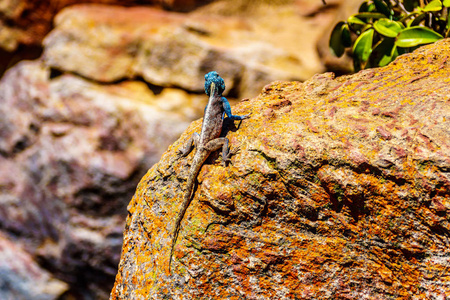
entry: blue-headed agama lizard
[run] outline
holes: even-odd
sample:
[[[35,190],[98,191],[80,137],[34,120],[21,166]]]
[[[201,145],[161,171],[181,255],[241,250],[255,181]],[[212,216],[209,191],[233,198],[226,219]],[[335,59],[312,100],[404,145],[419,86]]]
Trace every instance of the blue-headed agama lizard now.
[[[169,261],[169,274],[171,269],[171,263],[175,244],[177,240],[181,222],[192,199],[192,193],[197,176],[202,166],[210,154],[222,147],[222,162],[224,167],[230,160],[231,154],[228,147],[229,140],[225,137],[220,137],[222,130],[225,113],[231,120],[242,120],[248,118],[249,115],[242,116],[236,115],[232,115],[230,105],[228,101],[222,94],[225,89],[225,84],[223,80],[215,70],[205,75],[205,92],[209,97],[208,103],[205,109],[201,132],[200,134],[194,133],[188,141],[184,150],[178,150],[178,154],[184,157],[188,155],[195,145],[196,151],[187,178],[187,182],[183,199],[183,203],[176,219]]]

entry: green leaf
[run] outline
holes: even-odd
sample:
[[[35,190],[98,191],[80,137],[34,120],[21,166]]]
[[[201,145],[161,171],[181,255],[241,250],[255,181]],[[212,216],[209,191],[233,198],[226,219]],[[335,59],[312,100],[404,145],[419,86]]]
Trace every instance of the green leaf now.
[[[399,55],[406,53],[406,51],[404,51],[404,48],[396,48],[398,47],[394,45],[390,54],[390,56],[387,56],[381,60],[379,65],[380,67],[385,66],[396,59]]]
[[[393,39],[384,39],[374,50],[374,52],[379,51],[383,53],[380,58],[378,62],[378,66],[382,67],[385,66],[394,60],[398,55],[397,47],[395,45],[395,40]]]
[[[378,12],[382,13],[383,14],[387,17],[391,16],[391,13],[389,8],[386,4],[379,0],[373,0],[376,8]]]
[[[342,33],[341,40],[344,47],[350,47],[352,44],[351,35],[348,24],[344,24],[342,27]]]
[[[444,0],[442,4],[443,4],[444,7],[450,7],[450,0]]]
[[[358,12],[368,12],[369,10],[369,5],[367,1],[363,2],[359,8]]]
[[[362,62],[366,62],[368,59],[372,51],[372,45],[374,32],[375,31],[371,28],[362,33],[357,39],[353,47],[353,52],[356,57]]]
[[[442,2],[439,0],[434,0],[429,3],[423,8],[423,11],[428,12],[436,11],[440,11],[442,8]]]
[[[347,20],[348,23],[352,25],[354,24],[361,25],[366,25],[366,22],[365,22],[358,18],[354,16],[350,16]]]
[[[393,55],[385,56],[380,60],[378,65],[379,67],[383,67],[387,65],[393,61],[394,61],[397,56],[398,56],[398,52],[396,50],[397,50],[396,46],[394,46],[395,50],[394,53]]]
[[[361,12],[363,13],[359,13],[352,15],[355,17],[361,19],[378,19],[385,18],[385,15],[380,13],[372,12]]]
[[[417,46],[419,45],[432,43],[438,40],[444,38],[440,34],[432,30],[425,27],[419,26],[414,27],[406,28],[398,34],[395,44],[399,47],[404,47],[404,48]]]
[[[357,72],[361,70],[362,68],[360,61],[355,57],[353,59],[354,72]]]
[[[447,17],[447,26],[445,26],[445,29],[447,29],[447,33],[450,28],[450,14],[448,14]],[[448,33],[447,34],[448,36]]]
[[[419,15],[413,20],[412,21],[409,25],[408,27],[411,27],[419,25],[427,16],[429,14],[425,13],[423,13]]]
[[[447,17],[446,32],[445,37],[449,37],[448,36],[450,32],[450,14],[448,14]]]
[[[415,8],[416,6],[414,1],[410,1],[408,0],[406,1],[402,1],[404,2],[403,4],[405,8],[408,12],[412,12]]]
[[[386,18],[384,18],[376,21],[373,26],[378,33],[384,36],[392,38],[396,37],[400,31],[402,31],[404,27],[400,22],[392,21]]]
[[[366,11],[371,12],[376,12],[376,8],[374,4],[375,3],[372,3],[368,5],[368,10]]]
[[[332,32],[330,37],[329,44],[330,49],[331,49],[335,56],[340,57],[342,56],[345,51],[345,48],[342,41],[342,29],[345,24],[345,22],[340,21],[342,22],[337,23]]]
[[[376,43],[369,58],[369,63],[371,67],[378,67],[380,62],[382,59],[390,54],[395,42],[395,39],[391,38],[385,38]]]
[[[403,15],[402,16],[398,21],[404,24],[409,19],[413,17],[414,17],[419,14],[417,11],[416,11]]]

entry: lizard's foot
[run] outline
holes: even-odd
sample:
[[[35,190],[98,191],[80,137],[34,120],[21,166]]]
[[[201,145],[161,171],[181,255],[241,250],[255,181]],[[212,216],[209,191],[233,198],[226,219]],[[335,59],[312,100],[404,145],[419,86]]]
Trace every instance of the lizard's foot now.
[[[227,156],[226,158],[222,160],[222,165],[223,167],[227,167],[228,163],[231,163],[231,159]]]
[[[240,147],[236,147],[233,151],[228,152],[225,158],[223,158],[222,164],[225,168],[229,162],[230,164],[231,162],[231,157],[238,153],[240,151]]]
[[[246,119],[250,118],[250,114],[246,115],[233,115],[231,118],[231,119],[241,121],[245,119]]]

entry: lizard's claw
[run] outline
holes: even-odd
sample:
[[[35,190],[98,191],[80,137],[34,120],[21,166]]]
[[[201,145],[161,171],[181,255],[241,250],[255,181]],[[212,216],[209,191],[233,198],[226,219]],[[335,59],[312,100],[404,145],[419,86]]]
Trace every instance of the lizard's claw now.
[[[241,115],[239,115],[237,120],[242,121],[242,120],[250,118],[250,114],[246,115],[239,116]]]
[[[225,167],[226,167],[228,163],[231,163],[231,159],[227,156],[223,161],[222,159],[222,166]]]
[[[239,151],[240,153],[241,147],[239,146],[237,146],[233,151],[228,154],[231,156],[237,154]]]

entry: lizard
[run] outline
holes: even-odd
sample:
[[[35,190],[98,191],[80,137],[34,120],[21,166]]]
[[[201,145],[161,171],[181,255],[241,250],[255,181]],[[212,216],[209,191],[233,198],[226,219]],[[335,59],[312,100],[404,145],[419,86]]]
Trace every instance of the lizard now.
[[[202,166],[210,154],[222,147],[222,163],[224,167],[230,160],[231,153],[228,146],[229,142],[226,137],[220,137],[222,130],[225,113],[231,120],[242,120],[248,118],[249,115],[240,116],[231,114],[231,107],[228,101],[222,94],[225,89],[225,82],[216,71],[211,71],[205,75],[205,85],[204,83],[205,92],[209,97],[205,110],[200,134],[194,133],[189,139],[185,148],[176,152],[184,158],[191,152],[194,147],[197,148],[188,174],[182,206],[177,216],[173,233],[173,237],[169,260],[169,274],[171,269],[171,263],[175,246],[180,228],[181,222],[192,199],[193,188],[198,174]]]

